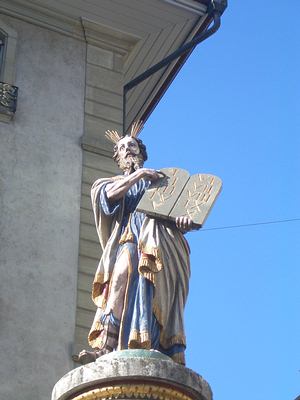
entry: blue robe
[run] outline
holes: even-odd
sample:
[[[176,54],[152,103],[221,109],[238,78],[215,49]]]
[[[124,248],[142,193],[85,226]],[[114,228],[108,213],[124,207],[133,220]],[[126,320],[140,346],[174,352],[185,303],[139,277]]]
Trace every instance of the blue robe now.
[[[117,320],[113,314],[113,309],[110,318],[111,323],[119,327],[119,334],[118,349],[139,348],[156,349],[172,357],[179,362],[184,363],[185,338],[182,331],[182,338],[176,339],[178,332],[174,332],[167,341],[161,340],[162,335],[162,321],[158,321],[159,317],[159,312],[155,315],[154,311],[158,308],[153,301],[156,288],[154,287],[153,268],[147,273],[142,272],[141,262],[142,254],[140,246],[141,234],[146,218],[145,214],[137,211],[136,208],[145,190],[151,182],[141,179],[130,188],[123,199],[112,204],[108,200],[106,194],[106,187],[108,182],[103,182],[97,193],[96,204],[96,214],[101,214],[110,221],[119,220],[117,243],[112,248],[110,259],[109,268],[113,270],[111,264],[116,262],[125,249],[130,257],[128,269],[127,281],[122,284],[126,285],[125,297],[123,303],[123,309],[121,321]],[[110,271],[105,279],[105,273],[96,274],[95,281],[102,281],[102,287],[93,298],[103,297],[98,307],[94,322],[89,336],[91,345],[97,348],[97,336],[101,330],[101,322],[105,317],[105,306],[109,291],[104,285],[106,280],[108,284],[112,273]],[[159,280],[160,272],[158,269],[155,273],[155,279]],[[164,302],[163,292],[159,301]],[[114,236],[111,231],[109,236]],[[176,271],[175,273],[175,285],[176,283]],[[167,315],[167,319],[173,317]]]

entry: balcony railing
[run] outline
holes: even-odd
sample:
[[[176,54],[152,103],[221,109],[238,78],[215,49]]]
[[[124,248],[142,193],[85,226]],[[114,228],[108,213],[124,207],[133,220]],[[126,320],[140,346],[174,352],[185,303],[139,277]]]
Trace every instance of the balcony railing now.
[[[17,105],[18,87],[2,82],[0,82],[0,113],[5,114],[9,116],[13,116],[15,114]]]

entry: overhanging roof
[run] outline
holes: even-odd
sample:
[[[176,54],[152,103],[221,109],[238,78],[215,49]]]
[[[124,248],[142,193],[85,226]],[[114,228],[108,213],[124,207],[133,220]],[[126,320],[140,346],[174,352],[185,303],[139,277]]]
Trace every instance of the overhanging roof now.
[[[14,16],[77,38],[84,40],[82,21],[89,21],[98,26],[100,30],[107,28],[126,40],[128,48],[118,49],[125,59],[124,76],[124,84],[143,72],[191,39],[200,31],[204,29],[210,22],[206,13],[208,0],[102,0],[1,0],[0,9],[3,13]],[[129,92],[127,102],[127,118],[128,124],[135,119],[141,117],[145,120],[158,102],[186,59],[188,54],[171,63],[168,67],[161,70]]]

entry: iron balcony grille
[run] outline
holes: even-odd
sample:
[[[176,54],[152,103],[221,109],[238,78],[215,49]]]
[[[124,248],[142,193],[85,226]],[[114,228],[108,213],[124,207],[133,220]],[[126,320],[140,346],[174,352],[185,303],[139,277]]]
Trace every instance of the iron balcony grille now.
[[[17,102],[18,91],[18,87],[8,84],[9,83],[0,82],[0,112],[8,115],[12,115],[16,112]]]

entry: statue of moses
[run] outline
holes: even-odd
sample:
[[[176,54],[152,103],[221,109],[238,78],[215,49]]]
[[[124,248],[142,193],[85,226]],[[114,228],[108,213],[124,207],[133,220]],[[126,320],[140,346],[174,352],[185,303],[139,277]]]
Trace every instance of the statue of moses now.
[[[189,246],[183,234],[192,229],[192,221],[187,217],[178,217],[174,223],[150,217],[136,210],[137,205],[150,184],[161,178],[159,171],[142,167],[147,159],[146,147],[137,136],[142,128],[141,123],[133,123],[130,135],[121,136],[115,131],[106,131],[108,138],[114,142],[114,158],[124,175],[99,179],[92,185],[91,194],[96,227],[103,253],[93,280],[92,297],[97,309],[88,339],[93,351],[83,350],[78,356],[77,361],[85,364],[94,361],[99,357],[114,350],[131,349],[155,349],[171,357],[176,363],[185,364],[184,354],[186,346],[183,317],[185,303],[187,298],[190,273]]]

